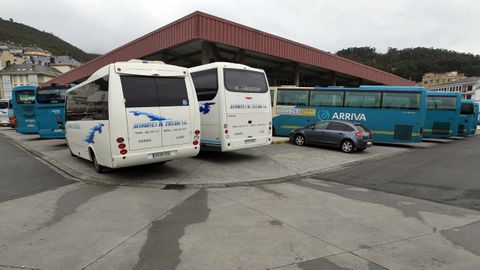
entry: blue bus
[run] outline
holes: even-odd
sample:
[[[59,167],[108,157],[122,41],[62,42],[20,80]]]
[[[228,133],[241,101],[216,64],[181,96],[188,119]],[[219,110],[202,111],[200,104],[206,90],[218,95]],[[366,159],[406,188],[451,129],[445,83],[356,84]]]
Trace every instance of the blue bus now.
[[[459,122],[462,96],[460,92],[433,92],[427,91],[427,107],[424,131],[424,138],[446,138],[452,136],[457,136],[457,129]]]
[[[12,106],[14,115],[16,119],[16,131],[20,133],[27,134],[38,133],[38,126],[35,117],[35,98],[36,86],[17,86],[12,91]]]
[[[36,93],[36,119],[39,130],[39,134],[41,138],[65,138],[65,130],[64,126],[65,122],[65,97],[67,90],[73,86],[72,84],[60,85],[53,84],[51,85],[38,87]]]
[[[372,131],[374,142],[397,143],[404,143],[421,142],[422,138],[426,112],[426,90],[421,87],[395,86],[370,86],[366,85],[358,88],[330,87],[317,87],[313,88],[301,87],[282,87],[271,89],[273,100],[273,124],[274,134],[278,136],[287,136],[291,130],[309,125],[321,120],[331,119],[336,120],[344,120],[365,125]]]
[[[477,118],[478,116],[478,106],[474,105],[477,104],[472,100],[462,100],[461,107],[461,112],[460,119],[458,127],[458,136],[470,136],[475,134],[477,124],[478,120]]]

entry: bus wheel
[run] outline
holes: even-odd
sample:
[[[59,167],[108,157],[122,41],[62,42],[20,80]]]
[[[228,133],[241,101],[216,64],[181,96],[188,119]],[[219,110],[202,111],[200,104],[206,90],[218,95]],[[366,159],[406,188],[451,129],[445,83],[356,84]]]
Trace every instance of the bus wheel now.
[[[350,140],[344,140],[341,144],[340,149],[341,147],[341,150],[345,153],[352,153],[354,150],[354,143]]]
[[[98,163],[95,155],[92,150],[91,156],[92,154],[92,159],[94,167],[97,173],[101,173],[100,174],[105,172],[105,167],[99,164]]]
[[[305,143],[305,137],[303,135],[299,134],[297,134],[294,139],[295,144],[299,146],[303,146]]]

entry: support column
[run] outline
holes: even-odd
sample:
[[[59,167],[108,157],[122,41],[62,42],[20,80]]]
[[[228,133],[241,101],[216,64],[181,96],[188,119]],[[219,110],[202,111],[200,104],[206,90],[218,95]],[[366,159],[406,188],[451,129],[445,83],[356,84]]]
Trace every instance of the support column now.
[[[201,65],[210,63],[210,56],[209,43],[205,41],[202,44],[201,59],[202,63],[203,64]]]
[[[330,85],[332,86],[336,86],[337,84],[337,73],[334,71],[332,71],[330,77],[331,77],[331,81]]]
[[[300,76],[300,72],[298,66],[298,64],[295,65],[294,76],[294,85],[299,86]]]

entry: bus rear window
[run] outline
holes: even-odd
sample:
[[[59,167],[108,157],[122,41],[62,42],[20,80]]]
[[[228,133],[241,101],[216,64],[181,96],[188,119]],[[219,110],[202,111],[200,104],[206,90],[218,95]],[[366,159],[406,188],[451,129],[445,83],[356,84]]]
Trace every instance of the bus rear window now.
[[[441,110],[456,110],[456,105],[457,97],[453,96],[451,97],[447,97],[438,96],[434,97],[436,108],[436,109]]]
[[[462,103],[461,106],[461,114],[467,114],[469,115],[474,113],[474,105],[471,103]]]
[[[186,85],[184,77],[160,77],[138,76],[121,76],[121,81],[127,108],[136,107],[148,107],[171,106],[187,106],[189,105]]]
[[[38,91],[37,89],[37,102],[41,104],[61,104],[65,102],[65,97],[67,89],[49,89],[43,90],[39,89]]]
[[[16,101],[17,104],[35,104],[35,93],[32,91],[27,90],[23,91],[18,91],[15,93]]]
[[[267,82],[264,73],[246,70],[232,69],[224,69],[225,88],[230,91],[234,92],[257,93],[266,93],[268,90]]]
[[[8,109],[9,107],[9,103],[6,101],[0,101],[0,109]]]

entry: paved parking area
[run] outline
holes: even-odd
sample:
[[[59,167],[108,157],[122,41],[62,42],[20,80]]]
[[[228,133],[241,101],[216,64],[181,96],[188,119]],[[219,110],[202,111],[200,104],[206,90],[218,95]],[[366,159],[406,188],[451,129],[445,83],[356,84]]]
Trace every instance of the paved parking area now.
[[[104,174],[97,174],[91,163],[83,159],[71,157],[64,140],[53,139],[47,140],[41,139],[36,135],[24,135],[16,133],[12,130],[3,130],[3,134],[29,149],[33,149],[43,157],[71,175],[89,182],[96,182],[120,185],[153,186],[176,185],[190,187],[217,187],[239,185],[260,182],[265,183],[274,182],[342,167],[348,164],[390,156],[411,150],[411,147],[381,146],[376,145],[363,152],[351,154],[346,154],[336,150],[311,146],[301,147],[290,144],[275,144],[268,146],[223,153],[203,152],[197,157],[171,161],[161,166],[156,164],[113,170]],[[429,147],[435,143],[423,143],[414,147]]]

